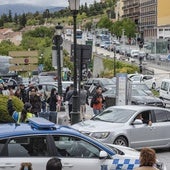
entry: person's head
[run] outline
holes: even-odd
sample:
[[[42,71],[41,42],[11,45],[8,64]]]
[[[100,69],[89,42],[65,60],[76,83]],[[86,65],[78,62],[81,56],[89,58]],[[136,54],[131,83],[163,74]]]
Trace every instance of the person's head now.
[[[20,89],[24,89],[25,87],[23,83],[20,84]]]
[[[32,107],[32,105],[28,102],[27,101],[24,105],[24,108],[23,108],[21,113],[20,122],[25,122],[27,116],[27,112],[30,112]]]
[[[62,170],[62,166],[61,161],[59,158],[52,158],[47,162],[46,169],[47,170]]]
[[[96,89],[97,94],[98,93],[102,93],[102,87],[101,86],[97,86]]]
[[[142,114],[138,114],[136,118],[136,119],[140,119],[143,120]]]
[[[69,90],[73,90],[74,86],[74,84],[70,84],[70,86]]]
[[[24,109],[27,111],[31,111],[32,105],[28,102],[27,101],[24,105]]]
[[[150,148],[143,148],[140,153],[140,166],[153,166],[156,162],[156,154],[154,150]]]
[[[38,85],[39,90],[42,90],[42,85]]]
[[[51,95],[53,95],[57,93],[57,90],[54,88],[52,88],[51,91]]]

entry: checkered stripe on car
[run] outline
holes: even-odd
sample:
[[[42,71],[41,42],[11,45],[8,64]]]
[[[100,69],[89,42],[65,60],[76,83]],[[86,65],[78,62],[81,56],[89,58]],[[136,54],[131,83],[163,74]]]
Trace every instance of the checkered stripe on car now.
[[[121,159],[114,159],[112,164],[112,168],[114,168],[116,170],[131,170],[135,168],[136,167],[138,167],[140,162],[139,163],[139,159],[123,159],[125,160]]]

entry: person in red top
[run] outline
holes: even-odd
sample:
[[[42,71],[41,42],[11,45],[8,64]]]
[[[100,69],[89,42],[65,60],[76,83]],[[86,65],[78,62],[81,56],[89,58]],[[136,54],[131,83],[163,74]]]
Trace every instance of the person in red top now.
[[[93,113],[96,115],[100,113],[102,110],[103,112],[103,104],[105,100],[102,94],[102,87],[101,86],[97,86],[96,88],[96,92],[93,96],[91,102],[91,106],[93,109]]]

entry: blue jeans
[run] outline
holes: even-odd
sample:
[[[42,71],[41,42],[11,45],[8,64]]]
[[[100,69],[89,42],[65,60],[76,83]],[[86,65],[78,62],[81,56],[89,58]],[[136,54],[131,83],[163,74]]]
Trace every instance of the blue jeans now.
[[[102,112],[104,110],[102,109],[98,110],[94,109],[93,110],[94,115],[96,115]]]

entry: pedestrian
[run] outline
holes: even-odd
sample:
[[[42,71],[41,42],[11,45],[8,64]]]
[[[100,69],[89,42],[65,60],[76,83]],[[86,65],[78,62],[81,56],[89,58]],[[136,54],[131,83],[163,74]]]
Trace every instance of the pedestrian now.
[[[52,122],[56,123],[57,117],[57,111],[56,113],[57,105],[57,90],[54,88],[52,88],[51,91],[50,96],[48,100],[50,101],[48,101],[49,105],[49,109],[50,113],[49,120]]]
[[[52,158],[48,161],[46,166],[46,170],[62,170],[62,164],[60,159],[55,157],[53,158]]]
[[[38,117],[38,115],[41,111],[41,99],[39,93],[38,95],[38,91],[36,87],[32,88],[30,93],[29,100],[29,101],[32,106],[31,112],[34,114],[35,114],[36,117]]]
[[[10,92],[8,87],[5,83],[3,86],[2,94],[5,96],[9,96]]]
[[[95,116],[96,115],[103,111],[103,104],[105,100],[102,94],[102,87],[101,86],[97,86],[96,88],[96,92],[93,96],[91,100],[91,107],[93,108],[93,112]]]
[[[28,102],[24,104],[24,106],[21,112],[17,112],[14,108],[13,105],[12,96],[10,95],[8,99],[7,106],[9,115],[14,119],[16,123],[21,123],[21,122],[23,123],[27,123],[29,118],[31,118],[35,116],[35,115],[31,113],[31,111],[32,105],[29,103]]]
[[[19,97],[17,98],[21,99],[21,93],[20,88],[17,88],[14,94],[14,96]]]
[[[83,85],[82,84],[80,87],[80,110],[81,120],[85,120],[86,106],[86,104],[89,105],[88,98],[87,90],[84,89]]]
[[[73,90],[74,86],[75,85],[71,84],[68,91],[66,95],[66,101],[68,101],[68,107],[69,117],[71,120],[71,116],[72,108],[73,99],[72,96],[73,98],[73,93],[74,91]]]
[[[154,150],[150,148],[143,148],[140,152],[140,156],[139,161],[140,159],[140,165],[137,169],[136,167],[135,170],[158,170],[155,165],[156,165],[156,154]]]
[[[20,88],[19,86],[20,90],[20,98],[24,104],[27,100],[27,95],[26,90],[24,84],[20,84]]]
[[[41,103],[41,112],[44,112],[42,113],[46,112],[46,104],[47,96],[46,92],[43,88],[42,85],[38,85],[38,94],[40,95]]]

